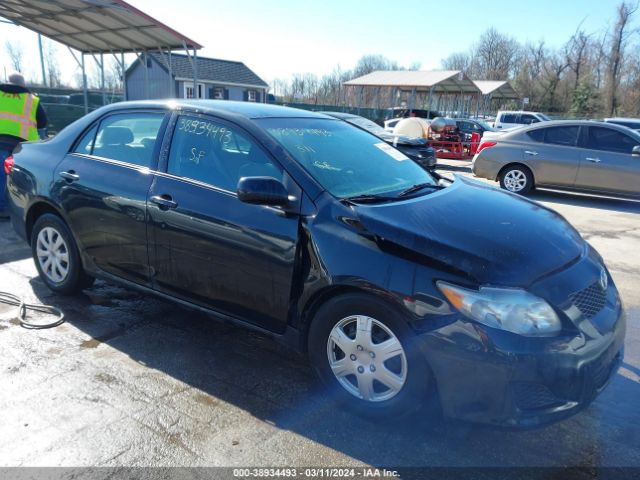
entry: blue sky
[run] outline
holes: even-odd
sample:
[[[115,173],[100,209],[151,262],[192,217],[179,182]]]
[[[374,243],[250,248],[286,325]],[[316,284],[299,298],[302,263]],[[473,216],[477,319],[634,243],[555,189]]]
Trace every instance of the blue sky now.
[[[194,0],[129,0],[132,4],[205,46],[200,55],[243,61],[267,81],[277,78],[287,78],[293,73],[311,72],[318,74],[328,73],[337,64],[349,69],[362,54],[380,53],[405,65],[420,61],[423,69],[439,69],[441,59],[453,52],[467,50],[487,28],[492,26],[522,41],[544,39],[549,46],[559,46],[572,34],[582,21],[585,31],[601,35],[614,18],[617,0],[556,0],[506,1],[502,0],[460,1],[402,0],[398,1],[332,0],[313,1],[295,0],[244,0],[240,1]],[[28,51],[30,68],[35,76],[38,66],[36,35],[24,29],[0,23],[0,43],[7,38],[17,38]],[[72,78],[76,68],[72,58],[65,48],[58,47],[64,78]],[[0,78],[9,68],[4,46],[0,45]],[[636,14],[634,25],[640,25],[640,14]]]

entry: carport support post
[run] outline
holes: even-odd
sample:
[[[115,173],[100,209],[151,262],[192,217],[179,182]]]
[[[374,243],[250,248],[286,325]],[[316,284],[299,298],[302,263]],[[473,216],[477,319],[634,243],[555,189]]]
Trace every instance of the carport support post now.
[[[409,108],[409,114],[411,115],[415,106],[416,89],[414,86],[411,91],[410,103]]]
[[[428,105],[428,110],[430,111],[433,110],[432,106],[433,90],[433,86],[431,86],[429,90]],[[429,112],[428,117],[431,118],[431,116],[430,112]]]
[[[172,72],[172,59],[171,54],[172,52],[170,47],[168,47],[168,51],[167,55],[168,59],[169,87],[169,98],[174,98],[175,96],[175,89],[173,77]]]
[[[89,109],[88,100],[88,90],[86,73],[85,62],[85,56],[84,52],[81,52],[81,66],[83,86],[84,107],[84,111],[85,115],[88,114]]]
[[[392,111],[391,115],[394,115],[395,113],[395,109],[397,102],[397,87],[394,87],[392,91],[391,105]]]
[[[100,53],[100,57],[101,79],[101,84],[102,96],[103,106],[106,105],[106,100],[105,83],[104,62],[104,58],[103,53]]]
[[[199,98],[197,88],[198,71],[197,58],[197,51],[195,47],[193,49],[193,98]]]
[[[145,49],[143,52],[144,63],[145,83],[145,98],[148,99],[150,98],[149,93],[149,82],[148,65],[148,61],[147,52]]]
[[[122,74],[122,81],[123,95],[124,101],[126,101],[128,96],[127,93],[126,77],[125,66],[124,57],[124,53],[125,52],[121,51],[120,59]]]
[[[47,85],[44,62],[43,56],[42,37],[40,33],[38,33],[38,40],[39,52],[41,68],[43,86],[47,87]]]

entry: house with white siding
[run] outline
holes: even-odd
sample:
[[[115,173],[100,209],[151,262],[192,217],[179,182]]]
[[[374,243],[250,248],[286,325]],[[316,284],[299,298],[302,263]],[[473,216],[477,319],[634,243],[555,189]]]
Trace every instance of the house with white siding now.
[[[242,62],[202,57],[195,57],[197,69],[197,81],[194,93],[192,59],[185,55],[173,54],[147,53],[145,66],[145,55],[141,55],[125,72],[126,100],[137,100],[167,98],[188,98],[221,99],[256,102],[266,102],[269,85]]]

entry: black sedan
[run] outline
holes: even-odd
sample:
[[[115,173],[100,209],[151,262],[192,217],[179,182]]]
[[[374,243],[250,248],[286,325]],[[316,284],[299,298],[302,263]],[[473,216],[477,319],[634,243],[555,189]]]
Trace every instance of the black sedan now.
[[[147,292],[266,333],[307,354],[319,376],[343,403],[364,414],[383,416],[411,412],[435,395],[445,415],[473,421],[512,426],[532,426],[564,418],[587,406],[605,386],[622,359],[625,320],[616,288],[599,255],[562,217],[540,204],[462,177],[446,187],[379,138],[326,115],[274,106],[241,102],[173,100],[113,104],[90,113],[45,143],[23,143],[5,162],[12,222],[15,230],[29,242],[40,277],[52,291],[67,295],[88,287],[98,277]]]
[[[430,171],[435,170],[436,166],[436,161],[435,149],[429,146],[427,140],[423,138],[409,136],[389,133],[383,128],[374,122],[366,118],[352,114],[337,112],[321,112],[327,115],[337,118],[357,127],[367,131],[378,137],[404,154],[424,168]]]
[[[479,136],[481,138],[485,132],[494,132],[499,131],[487,123],[481,120],[477,119],[469,119],[465,118],[463,119],[455,119],[456,125],[459,131],[469,137],[468,140],[470,140],[470,138],[473,133],[477,133]]]

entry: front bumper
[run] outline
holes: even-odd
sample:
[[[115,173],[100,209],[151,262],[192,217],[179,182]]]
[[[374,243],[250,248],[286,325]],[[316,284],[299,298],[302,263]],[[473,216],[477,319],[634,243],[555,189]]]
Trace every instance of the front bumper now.
[[[459,316],[447,325],[421,334],[423,352],[434,374],[443,411],[449,417],[475,422],[511,427],[532,427],[554,422],[570,416],[587,407],[606,386],[622,361],[626,321],[617,290],[594,250],[587,248],[581,260],[555,275],[543,279],[531,286],[532,293],[546,299],[559,310],[567,326],[560,335],[547,337],[526,337],[482,325]],[[607,276],[606,288],[597,290],[601,272]]]
[[[513,334],[494,331],[462,320],[423,336],[423,351],[434,373],[442,408],[445,416],[466,421],[510,427],[533,427],[555,422],[568,417],[587,407],[606,386],[622,361],[625,329],[625,315],[620,309],[614,331],[598,339],[557,337],[545,339],[528,338],[514,344]]]

